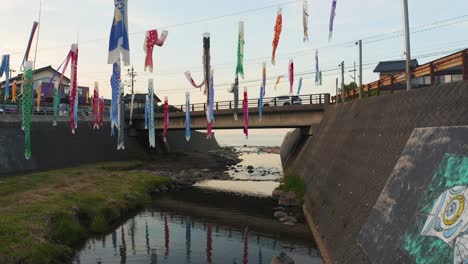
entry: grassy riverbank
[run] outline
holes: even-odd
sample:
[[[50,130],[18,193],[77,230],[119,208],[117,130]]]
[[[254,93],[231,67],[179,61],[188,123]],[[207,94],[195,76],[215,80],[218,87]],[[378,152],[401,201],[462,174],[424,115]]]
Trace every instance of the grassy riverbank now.
[[[148,172],[137,170],[144,164],[137,162],[117,162],[91,165],[0,179],[0,263],[60,263],[68,259],[72,253],[71,246],[94,234],[98,234],[108,231],[110,227],[129,212],[141,207],[149,198],[148,193],[154,188],[169,183],[167,178],[156,176]]]

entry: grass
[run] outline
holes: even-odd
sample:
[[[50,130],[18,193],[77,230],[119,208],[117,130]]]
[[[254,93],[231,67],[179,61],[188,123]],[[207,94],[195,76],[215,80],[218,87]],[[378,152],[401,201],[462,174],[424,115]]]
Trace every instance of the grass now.
[[[73,252],[72,247],[92,235],[101,234],[111,229],[113,225],[130,212],[142,206],[149,198],[149,191],[158,186],[167,184],[169,180],[138,169],[143,164],[139,162],[117,162],[91,165],[0,179],[0,263],[61,263],[69,260]]]
[[[302,204],[303,203],[306,187],[305,183],[304,182],[300,176],[296,175],[285,175],[283,181],[278,188],[283,191],[288,192],[290,191],[295,192],[301,203]]]

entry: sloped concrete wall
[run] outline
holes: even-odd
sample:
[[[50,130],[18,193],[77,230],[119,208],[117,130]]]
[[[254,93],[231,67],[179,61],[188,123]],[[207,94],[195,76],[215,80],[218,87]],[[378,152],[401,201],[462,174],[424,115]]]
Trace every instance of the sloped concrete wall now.
[[[314,136],[308,138],[305,144],[287,164],[291,171],[303,177],[307,185],[305,206],[315,224],[314,228],[319,231],[320,237],[332,257],[333,263],[367,263],[371,261],[356,241],[358,235],[362,227],[366,222],[373,207],[403,150],[406,143],[415,128],[468,125],[468,82],[458,82],[411,91],[368,98],[361,101],[355,101],[330,107],[325,112],[323,120]]]

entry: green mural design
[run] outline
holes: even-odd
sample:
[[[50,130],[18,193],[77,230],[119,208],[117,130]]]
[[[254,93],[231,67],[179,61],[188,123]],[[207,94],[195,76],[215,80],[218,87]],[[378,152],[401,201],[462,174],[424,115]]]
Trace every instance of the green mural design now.
[[[449,206],[442,207],[442,203],[446,193],[452,192],[452,188],[465,188],[468,184],[468,157],[451,154],[446,154],[443,158],[431,181],[425,193],[418,203],[417,222],[410,227],[405,235],[402,247],[405,252],[414,259],[416,263],[421,264],[458,263],[460,259],[460,255],[464,255],[464,252],[458,251],[456,255],[454,245],[457,240],[447,242],[438,237],[421,235],[422,230],[426,222],[433,211],[433,208],[440,205],[439,209],[446,210],[441,213],[448,213]],[[465,236],[464,233],[468,232],[465,225],[460,232],[460,236]],[[462,205],[459,210],[468,209]],[[442,232],[445,230],[441,229],[436,231]],[[458,220],[461,226],[462,219]],[[434,226],[441,223],[434,223]]]

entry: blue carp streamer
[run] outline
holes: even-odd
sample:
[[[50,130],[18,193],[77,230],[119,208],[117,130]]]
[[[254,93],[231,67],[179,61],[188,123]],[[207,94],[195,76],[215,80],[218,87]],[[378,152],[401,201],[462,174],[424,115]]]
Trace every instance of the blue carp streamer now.
[[[5,100],[9,98],[10,88],[10,55],[3,55],[2,60],[0,67],[0,77],[2,77],[4,73],[6,78],[5,83],[5,94],[4,98]]]
[[[118,129],[119,125],[118,112],[119,96],[121,81],[121,75],[120,62],[117,62],[113,64],[113,73],[110,80],[112,89],[112,95],[111,108],[110,115],[111,127],[114,128],[114,127]]]
[[[259,120],[262,121],[263,109],[263,98],[265,93],[265,89],[262,85],[260,88],[260,92],[259,107]]]
[[[186,141],[189,141],[191,137],[191,128],[190,111],[190,94],[188,91],[186,94],[186,114],[185,131],[185,135]]]
[[[297,95],[299,96],[301,91],[303,79],[301,76],[299,82],[298,86]]]
[[[155,148],[155,130],[154,109],[154,101],[153,96],[154,94],[153,79],[149,79],[148,82],[148,97],[149,101],[148,108],[148,125],[149,133],[148,131],[149,137],[149,141],[150,147]]]

